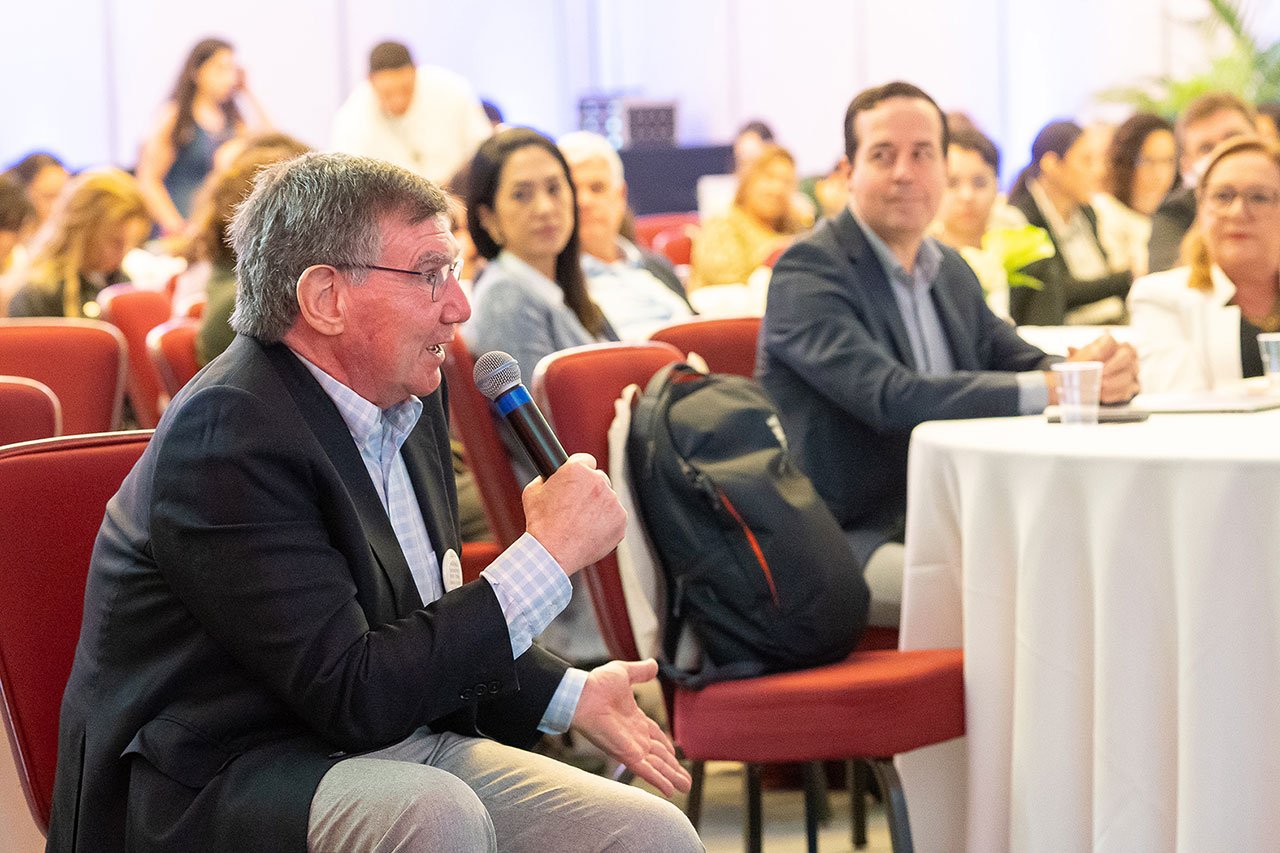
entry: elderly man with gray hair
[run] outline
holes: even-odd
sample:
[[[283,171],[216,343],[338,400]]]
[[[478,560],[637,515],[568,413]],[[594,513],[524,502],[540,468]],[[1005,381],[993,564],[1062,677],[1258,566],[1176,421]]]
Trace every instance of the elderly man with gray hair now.
[[[643,340],[656,328],[693,315],[682,286],[668,261],[659,255],[641,250],[620,234],[627,208],[627,194],[622,162],[616,151],[603,136],[580,130],[561,137],[557,143],[570,167],[578,208],[578,228],[582,251],[582,264],[591,298],[600,308],[622,340]]]
[[[395,166],[349,155],[312,154],[265,169],[232,224],[241,287],[232,321],[237,339],[174,399],[143,456],[107,508],[90,567],[80,643],[63,703],[49,850],[495,850],[702,849],[692,827],[670,802],[519,749],[542,732],[572,727],[666,793],[689,788],[668,740],[635,706],[631,685],[652,678],[657,664],[615,662],[581,673],[530,643],[570,596],[569,576],[611,550],[622,535],[623,512],[591,457],[578,457],[524,492],[528,532],[471,582],[463,584],[441,369],[445,346],[471,311],[456,279],[458,247],[449,230],[445,195],[433,185]]]

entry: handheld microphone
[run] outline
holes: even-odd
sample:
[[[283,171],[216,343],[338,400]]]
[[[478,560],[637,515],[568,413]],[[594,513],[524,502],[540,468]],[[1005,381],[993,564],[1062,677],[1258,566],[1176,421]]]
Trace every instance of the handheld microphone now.
[[[538,473],[546,479],[568,460],[567,454],[521,381],[519,364],[510,354],[500,351],[491,351],[477,359],[474,366],[474,380],[478,390],[494,404],[516,436]]]

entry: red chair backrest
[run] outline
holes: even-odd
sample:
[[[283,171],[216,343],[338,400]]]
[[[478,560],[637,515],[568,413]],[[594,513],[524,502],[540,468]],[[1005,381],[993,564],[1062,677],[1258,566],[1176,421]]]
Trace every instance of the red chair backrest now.
[[[206,308],[207,301],[203,299],[190,303],[184,315],[189,318],[198,320],[202,318]]]
[[[607,434],[615,416],[614,404],[624,388],[633,383],[643,387],[660,368],[682,360],[682,353],[665,343],[649,342],[641,344],[606,343],[574,348],[553,354],[541,361],[534,380],[538,395],[567,453],[587,452],[594,456],[601,470],[608,472],[609,455]],[[603,638],[611,656],[633,661],[639,657],[621,583],[616,555],[612,553],[584,571]]]
[[[46,439],[0,448],[0,530],[0,562],[6,605],[0,608],[0,679],[5,723],[32,814],[43,831],[47,829],[56,763],[60,702],[70,671],[81,624],[86,577],[93,545],[108,501],[148,444],[150,430]]]
[[[127,363],[127,345],[123,336],[113,325],[98,320],[55,318],[0,318],[0,373],[35,379],[51,388],[62,406],[62,433],[67,435],[103,432],[119,427]]]
[[[650,340],[668,342],[684,353],[695,352],[702,357],[713,372],[726,373],[752,378],[754,373],[760,322],[759,317],[736,317],[685,321],[658,330],[650,335]]]
[[[506,448],[500,437],[490,401],[474,386],[474,361],[463,339],[458,335],[446,346],[446,356],[442,371],[448,385],[451,422],[462,442],[466,459],[479,489],[484,510],[492,532],[501,546],[509,546],[525,532],[525,522],[521,497],[522,488],[516,480]]]
[[[14,443],[58,436],[61,432],[61,408],[57,397],[48,386],[36,380],[13,376],[0,376],[0,446]]]
[[[119,328],[128,343],[128,393],[139,424],[146,428],[152,428],[158,423],[160,412],[161,380],[147,352],[146,337],[151,330],[169,319],[172,311],[171,298],[163,292],[140,289],[126,283],[109,286],[96,297],[104,319]]]
[[[171,399],[200,369],[195,347],[196,336],[199,328],[199,321],[187,318],[179,318],[164,322],[147,333],[145,343],[148,357],[159,378],[163,392]]]
[[[652,249],[655,236],[660,232],[675,228],[683,228],[687,226],[697,226],[700,220],[697,211],[689,212],[653,214],[635,217],[635,242],[643,248]]]
[[[654,237],[652,243],[653,251],[663,254],[673,265],[687,265],[691,263],[692,239],[689,226],[679,226],[658,232]]]

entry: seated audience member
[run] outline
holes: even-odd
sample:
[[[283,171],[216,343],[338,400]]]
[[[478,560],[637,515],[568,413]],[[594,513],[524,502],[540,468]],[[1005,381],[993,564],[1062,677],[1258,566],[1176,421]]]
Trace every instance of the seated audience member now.
[[[249,99],[260,122],[266,123],[262,110],[247,87],[243,70],[236,61],[232,45],[222,39],[210,38],[198,42],[189,53],[180,72],[169,101],[164,105],[156,125],[149,135],[138,163],[137,174],[152,216],[166,234],[177,235],[185,230],[197,191],[213,168],[215,153],[220,146],[245,130],[246,125],[237,101],[242,95]]]
[[[210,267],[206,288],[206,302],[196,340],[196,355],[201,366],[207,364],[223,352],[232,342],[235,333],[229,323],[237,300],[236,259],[231,243],[230,229],[236,208],[248,196],[261,169],[271,164],[298,154],[290,148],[252,148],[245,151],[223,171],[213,174],[201,192],[193,220],[194,230],[186,256],[193,263],[204,263]]]
[[[1010,293],[1010,313],[1017,325],[1059,325],[1073,321],[1091,324],[1119,321],[1124,306],[1091,305],[1110,297],[1125,297],[1133,278],[1128,270],[1115,271],[1098,237],[1097,217],[1089,203],[1100,184],[1100,157],[1093,140],[1073,121],[1056,121],[1043,128],[1033,142],[1031,163],[1023,170],[1010,194],[1009,204],[1021,211],[1030,224],[1048,231],[1056,254],[1028,266],[1026,272],[1040,282],[1040,287],[1017,288]]]
[[[1145,274],[1147,267],[1147,252],[1151,231],[1151,217],[1169,192],[1177,175],[1176,145],[1172,125],[1157,115],[1150,113],[1136,113],[1115,129],[1106,153],[1104,191],[1094,195],[1090,202],[1098,217],[1099,240],[1115,268],[1130,269],[1135,277]]]
[[[112,168],[86,170],[73,178],[55,204],[49,218],[35,238],[24,285],[12,296],[8,313],[14,317],[31,316],[97,317],[99,313],[96,297],[104,287],[125,280],[120,267],[127,252],[140,245],[152,226],[137,180],[125,172]]]
[[[69,173],[61,161],[52,154],[45,152],[34,152],[26,156],[11,167],[5,174],[20,185],[25,191],[35,210],[35,226],[40,226],[46,221],[56,200],[69,180]]]
[[[481,255],[490,261],[473,287],[474,316],[467,331],[471,350],[479,355],[497,349],[511,354],[519,364],[523,382],[532,383],[536,365],[543,357],[560,350],[601,340],[616,340],[616,335],[588,292],[581,262],[575,198],[568,164],[552,140],[528,128],[511,128],[499,133],[483,143],[472,162],[467,207],[469,230]],[[570,604],[541,637],[546,647],[571,660],[586,661],[606,658],[585,584],[577,581]],[[508,447],[518,482],[527,483],[536,476],[520,448]]]
[[[221,308],[223,324],[228,319],[234,298],[233,282],[225,274],[217,287],[210,287],[215,271],[208,258],[214,253],[213,241],[224,240],[207,229],[227,226],[234,211],[232,207],[248,193],[248,187],[243,188],[239,199],[220,197],[217,202],[232,206],[221,212],[213,210],[212,189],[238,162],[252,160],[258,169],[270,163],[298,156],[311,150],[308,146],[290,135],[277,131],[240,135],[222,145],[215,154],[213,171],[207,176],[194,201],[191,232],[177,242],[178,251],[187,265],[178,276],[173,295],[173,307],[176,316],[185,316],[195,303],[206,302],[206,312],[211,306],[211,290],[222,290],[232,285],[223,295],[230,298]],[[231,341],[229,328],[219,336],[224,342],[207,350],[203,363],[213,359]],[[231,259],[229,272],[233,275],[234,259]],[[222,225],[212,225],[216,218]],[[213,342],[206,339],[206,347]]]
[[[445,188],[454,202],[450,208],[450,228],[461,249],[462,266],[459,278],[470,300],[472,284],[479,276],[487,262],[479,253],[473,240],[468,225],[466,202],[470,179],[470,163],[469,161],[450,178]]]
[[[1129,297],[1131,319],[1141,355],[1143,391],[1197,391],[1215,388],[1264,373],[1257,340],[1258,333],[1280,331],[1280,145],[1252,135],[1231,138],[1216,148],[1205,165],[1197,190],[1198,218],[1186,241],[1185,266],[1147,276],[1135,283]]]
[[[1024,229],[1016,235],[1004,236],[1009,229],[996,224],[996,209],[1005,207],[998,190],[999,150],[991,140],[970,124],[953,129],[949,123],[949,141],[947,151],[947,186],[940,203],[938,217],[929,230],[934,237],[959,252],[976,274],[992,310],[1003,319],[1009,319],[1010,276],[1006,268],[1006,245],[1010,250],[1015,239],[1022,243],[1032,240],[1047,243],[1048,238],[1041,228],[1029,232],[1021,213],[1013,209],[1001,217],[1005,222],[1012,218]]]
[[[0,316],[4,316],[4,310],[9,298],[11,286],[19,286],[16,277],[22,274],[26,256],[21,244],[33,227],[35,220],[35,209],[20,185],[4,175],[0,175]]]
[[[1178,264],[1183,240],[1195,219],[1197,205],[1195,189],[1204,161],[1219,143],[1232,136],[1249,134],[1255,132],[1255,114],[1250,105],[1235,95],[1227,92],[1210,92],[1193,99],[1176,121],[1175,128],[1179,151],[1179,168],[1183,185],[1172,190],[1152,216],[1152,229],[1148,252],[1148,270],[1153,273],[1169,269]]]
[[[742,283],[778,249],[789,244],[810,222],[801,221],[792,204],[792,196],[797,192],[798,182],[794,159],[785,149],[771,144],[743,170],[732,207],[726,214],[705,220],[693,242],[690,288],[719,284]]]
[[[851,164],[849,208],[793,245],[776,263],[761,331],[757,376],[777,406],[792,453],[848,535],[872,590],[871,623],[895,625],[901,596],[903,534],[908,440],[913,427],[926,420],[1032,414],[1057,401],[1056,379],[1048,368],[1056,360],[1023,340],[988,308],[974,273],[956,252],[926,235],[946,186],[947,124],[935,101],[913,84],[895,82],[858,93],[847,110],[844,127],[847,156]],[[1103,401],[1127,401],[1136,391],[1136,361],[1133,349],[1104,336],[1071,355],[1071,359],[1104,361]]]
[[[807,199],[815,212],[815,218],[834,218],[844,209],[848,202],[848,180],[843,160],[837,162],[827,174],[809,177],[801,180],[799,186],[799,193]]]
[[[657,254],[641,250],[619,233],[627,208],[627,191],[621,159],[606,139],[594,133],[579,131],[563,136],[557,143],[570,167],[577,201],[579,238],[582,250],[582,262],[589,294],[622,340],[643,340],[654,330],[671,322],[689,317],[693,313],[684,297],[684,291],[669,262]]]
[[[480,144],[492,134],[492,127],[471,85],[460,76],[443,68],[428,65],[416,66],[408,48],[399,42],[384,42],[376,45],[370,53],[368,78],[357,87],[340,108],[334,120],[332,149],[377,158],[400,166],[442,184],[470,159]]]
[[[471,583],[461,583],[440,369],[443,346],[470,312],[449,265],[458,252],[444,221],[446,198],[436,187],[394,166],[348,155],[311,154],[266,169],[231,226],[243,289],[233,320],[238,336],[228,351],[173,400],[148,448],[107,511],[90,566],[80,643],[63,701],[49,849],[304,850],[595,850],[605,837],[629,849],[700,850],[695,832],[674,804],[520,749],[542,730],[574,728],[666,793],[689,788],[668,741],[634,704],[632,684],[653,677],[656,664],[615,662],[585,674],[529,643],[569,596],[569,577],[615,547],[625,518],[605,479],[583,455],[525,492],[528,532]]]

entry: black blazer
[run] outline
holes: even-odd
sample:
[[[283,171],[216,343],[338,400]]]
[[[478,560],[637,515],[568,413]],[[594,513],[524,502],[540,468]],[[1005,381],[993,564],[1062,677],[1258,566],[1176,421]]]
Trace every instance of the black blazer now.
[[[1112,296],[1125,297],[1133,280],[1131,271],[1112,273],[1097,279],[1081,280],[1072,276],[1051,229],[1035,201],[1027,190],[1009,198],[1009,204],[1022,212],[1030,224],[1045,229],[1054,243],[1055,256],[1029,264],[1024,271],[1042,282],[1041,288],[1020,287],[1010,288],[1010,315],[1018,325],[1063,325],[1068,310]],[[1091,235],[1105,259],[1106,255],[1099,240],[1096,212],[1086,204],[1081,209],[1088,222]]]
[[[885,272],[857,222],[847,209],[834,219],[821,221],[810,235],[787,250],[774,268],[759,340],[757,377],[775,402],[792,452],[844,529],[855,532],[854,545],[864,563],[874,549],[900,532],[905,508],[907,448],[911,429],[925,420],[1017,415],[1019,391],[1014,372],[1047,368],[1055,360],[1017,336],[1015,330],[988,309],[975,274],[960,256],[946,246],[932,295],[952,352],[956,372],[941,377],[918,373],[905,327]]]
[[[514,662],[501,609],[487,581],[475,580],[424,609],[400,548],[344,421],[313,377],[287,348],[240,337],[173,400],[145,453],[108,506],[89,571],[81,636],[62,708],[58,765],[48,849],[57,851],[172,850],[305,850],[310,800],[321,777],[340,756],[393,744],[427,722],[436,730],[482,732],[514,744],[529,741],[567,665],[535,647]],[[424,399],[424,413],[402,451],[435,550],[459,547],[443,389]]]
[[[1148,248],[1148,270],[1153,273],[1173,268],[1179,265],[1182,242],[1195,221],[1197,213],[1195,190],[1191,187],[1177,187],[1169,193],[1152,217],[1152,231]]]

